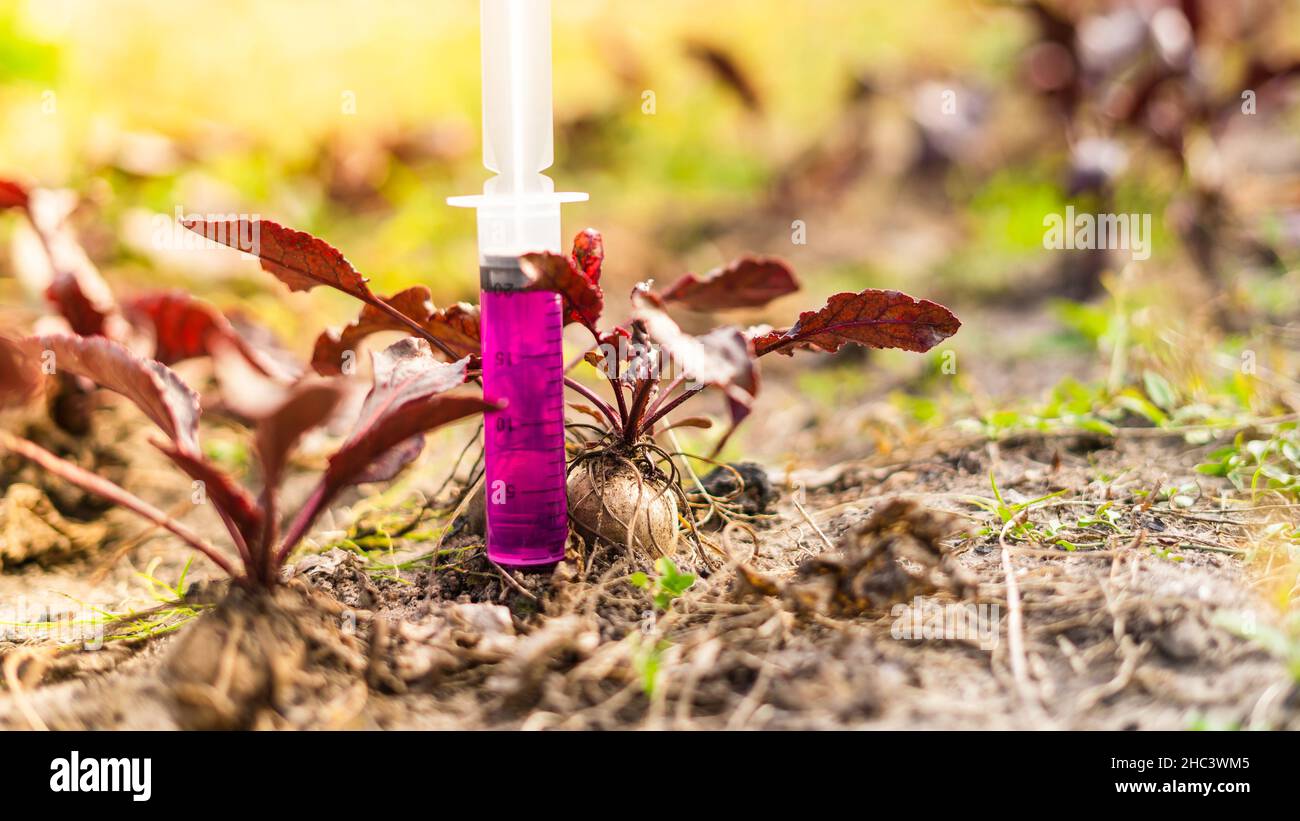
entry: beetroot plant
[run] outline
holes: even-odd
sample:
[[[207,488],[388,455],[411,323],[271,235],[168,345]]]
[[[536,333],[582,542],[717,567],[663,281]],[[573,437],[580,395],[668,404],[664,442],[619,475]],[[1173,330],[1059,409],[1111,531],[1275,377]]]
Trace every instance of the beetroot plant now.
[[[775,259],[743,258],[700,277],[689,273],[660,292],[645,282],[632,289],[632,322],[597,335],[598,348],[589,357],[609,382],[612,403],[583,388],[581,392],[602,420],[596,441],[587,443],[570,466],[569,488],[572,513],[580,528],[615,541],[638,545],[654,554],[669,554],[676,548],[679,513],[690,510],[670,453],[655,442],[657,434],[668,427],[669,415],[711,386],[724,394],[731,422],[714,449],[716,454],[751,411],[760,387],[758,359],[773,353],[792,355],[797,349],[833,354],[847,343],[924,352],[956,332],[961,323],[946,307],[894,291],[868,290],[833,295],[821,309],[805,312],[788,328],[721,326],[701,335],[686,334],[668,312],[674,305],[698,312],[759,307],[798,290],[798,281],[786,265]],[[697,419],[683,419],[677,425],[704,426]],[[546,264],[560,265],[553,257]]]
[[[186,525],[125,489],[54,454],[26,438],[0,430],[0,446],[39,465],[43,469],[165,529],[208,558],[242,587],[267,590],[279,583],[281,568],[314,522],[340,492],[356,484],[388,481],[421,453],[424,432],[495,407],[472,390],[453,390],[465,383],[467,361],[438,362],[420,340],[406,338],[374,356],[374,381],[352,433],[332,456],[305,503],[291,517],[282,517],[280,490],[288,460],[303,435],[330,419],[342,395],[337,382],[307,378],[290,387],[277,407],[254,423],[255,450],[261,474],[261,490],[255,495],[204,456],[199,444],[199,396],[163,363],[138,356],[119,343],[100,337],[49,335],[0,340],[0,408],[20,405],[39,396],[50,377],[64,373],[126,397],[165,435],[153,444],[193,481],[197,499],[209,501],[222,520],[238,556],[237,562]]]

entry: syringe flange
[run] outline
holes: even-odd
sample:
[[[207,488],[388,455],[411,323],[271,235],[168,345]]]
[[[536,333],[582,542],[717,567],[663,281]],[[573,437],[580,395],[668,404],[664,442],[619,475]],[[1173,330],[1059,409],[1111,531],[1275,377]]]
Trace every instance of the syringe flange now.
[[[481,266],[490,258],[509,258],[532,252],[559,252],[561,248],[561,235],[560,206],[564,203],[586,201],[588,194],[575,192],[531,192],[519,194],[492,194],[452,197],[448,201],[452,206],[476,208],[477,212],[479,257]],[[502,280],[498,277],[491,281],[497,282]]]
[[[447,204],[454,207],[481,209],[489,208],[494,209],[526,208],[589,201],[589,194],[581,192],[528,192],[509,194],[482,194],[453,196],[447,199]]]

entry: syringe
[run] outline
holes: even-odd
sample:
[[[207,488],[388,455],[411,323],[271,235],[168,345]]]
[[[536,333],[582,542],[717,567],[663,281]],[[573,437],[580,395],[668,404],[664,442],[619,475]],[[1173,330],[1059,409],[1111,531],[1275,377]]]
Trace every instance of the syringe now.
[[[484,396],[509,401],[506,409],[488,414],[485,423],[485,488],[488,558],[509,566],[548,565],[563,559],[567,533],[562,334],[562,307],[558,293],[520,290],[528,283],[519,267],[518,256],[534,251],[561,251],[560,203],[586,201],[586,193],[555,193],[553,181],[541,173],[553,164],[550,0],[481,0],[484,165],[498,175],[486,182],[483,195],[450,198],[449,205],[477,208]]]

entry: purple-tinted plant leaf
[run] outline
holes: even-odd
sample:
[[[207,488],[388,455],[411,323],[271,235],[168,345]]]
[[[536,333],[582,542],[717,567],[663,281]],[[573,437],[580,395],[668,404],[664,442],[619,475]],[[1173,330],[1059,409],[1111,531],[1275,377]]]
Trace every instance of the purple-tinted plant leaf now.
[[[462,359],[451,363],[442,362],[434,357],[427,343],[416,338],[405,338],[372,355],[373,386],[364,403],[357,426],[357,430],[373,425],[390,409],[413,399],[446,392],[464,383],[467,376],[466,361]]]
[[[744,257],[724,267],[716,269],[700,277],[693,274],[686,274],[661,293],[663,301],[670,303],[679,303],[692,310],[703,312],[741,308],[761,307],[778,298],[799,290],[799,283],[786,264],[776,259]]]
[[[343,373],[343,360],[346,352],[351,351],[355,355],[361,342],[371,334],[387,331],[409,331],[408,327],[374,305],[366,304],[357,319],[339,331],[326,331],[317,338],[312,358],[312,366],[320,375],[338,375]],[[427,286],[417,285],[385,299],[388,304],[402,314],[418,322],[432,314],[431,294]]]
[[[554,291],[560,294],[564,304],[565,324],[580,322],[594,334],[598,333],[596,326],[603,310],[603,293],[598,283],[590,279],[571,257],[548,252],[525,254],[520,259],[521,270],[528,279],[532,290]]]
[[[367,285],[367,281],[337,249],[320,239],[266,220],[243,220],[209,221],[193,219],[181,222],[185,227],[211,240],[257,256],[262,267],[294,291],[306,291],[318,286],[331,287],[360,300],[378,311],[387,313],[394,322],[425,338],[452,358],[457,354],[437,336],[425,329],[421,322],[425,317],[406,315],[375,295]]]
[[[430,430],[471,415],[499,409],[500,405],[486,401],[477,392],[465,392],[460,394],[427,395],[405,402],[388,410],[372,425],[359,429],[330,460],[324,483],[334,491],[366,481],[386,481],[416,458],[422,448],[413,448],[410,441]],[[388,459],[393,448],[401,450],[401,458],[394,460]]]
[[[424,340],[406,338],[373,356],[374,387],[367,396],[352,434],[340,449],[331,457],[329,467],[293,524],[283,546],[284,551],[291,550],[318,514],[341,489],[360,482],[390,478],[420,454],[410,441],[426,431],[460,416],[448,415],[464,410],[464,415],[496,407],[478,397],[476,405],[459,402],[444,406],[435,400],[465,381],[467,360],[445,363],[436,360]]]
[[[264,486],[273,490],[279,486],[288,456],[306,432],[325,423],[334,412],[342,396],[341,390],[333,383],[317,381],[306,381],[294,386],[286,400],[272,413],[258,422],[255,437],[257,452],[262,469]]]
[[[349,443],[370,429],[385,424],[385,417],[408,403],[449,391],[463,384],[467,376],[467,359],[445,364],[435,359],[428,345],[414,338],[406,338],[372,357],[374,385],[364,402]],[[407,442],[404,447],[397,448],[384,459],[377,458],[373,469],[364,471],[356,481],[387,481],[420,455],[423,438],[418,436],[419,448]]]
[[[42,356],[49,357],[56,371],[83,377],[130,400],[170,438],[180,451],[192,455],[199,454],[197,428],[200,411],[199,397],[175,373],[159,362],[140,358],[122,345],[102,337],[85,338],[67,335],[50,335],[23,339],[22,345],[29,357],[42,362]]]
[[[748,406],[758,391],[758,373],[749,342],[740,330],[732,327],[722,327],[698,337],[685,333],[665,311],[659,298],[642,285],[633,291],[634,316],[643,323],[648,334],[659,346],[686,378],[694,382],[718,386],[735,402]]]
[[[418,456],[421,449],[414,446],[413,440],[444,424],[479,413],[499,409],[500,405],[486,401],[476,392],[446,393],[465,381],[467,360],[446,363],[436,360],[424,340],[406,338],[374,356],[375,385],[363,405],[359,420],[351,436],[331,458],[325,474],[289,529],[277,558],[277,563],[282,562],[320,513],[339,491],[354,484],[389,479]]]
[[[350,484],[380,483],[390,481],[420,456],[424,448],[424,434],[420,433],[390,448],[380,457],[372,462],[363,469],[351,480]]]
[[[366,280],[339,251],[321,239],[268,220],[228,220],[210,221],[199,219],[182,220],[183,226],[212,241],[257,256],[263,269],[274,275],[293,291],[307,291],[318,286],[328,286],[369,303],[376,299]]]
[[[418,448],[411,454],[413,438],[450,422],[500,408],[498,404],[486,401],[475,392],[458,392],[423,397],[405,403],[384,416],[381,423],[360,431],[330,459],[327,472],[290,528],[276,557],[276,564],[282,563],[320,513],[340,490],[361,482],[389,478],[418,455]],[[401,451],[401,457],[394,460],[390,455],[395,449]]]
[[[45,293],[46,298],[66,320],[74,333],[83,336],[105,335],[111,309],[96,303],[83,290],[76,276],[65,271],[55,273],[52,281]]]
[[[37,240],[38,251],[23,258],[31,260],[33,264],[21,267],[30,287],[42,287],[48,301],[66,319],[74,333],[85,336],[107,334],[106,325],[117,310],[111,290],[83,249],[70,223],[70,217],[77,204],[77,197],[70,191],[39,189],[20,189],[6,195],[15,203],[19,199]]]
[[[144,294],[128,301],[125,306],[126,315],[152,334],[154,345],[153,359],[167,365],[193,358],[212,356],[214,347],[220,344],[229,345],[243,357],[259,372],[268,376],[282,374],[282,368],[248,344],[223,314],[213,306],[179,290]]]
[[[928,300],[918,300],[897,291],[868,289],[858,293],[841,293],[833,295],[821,310],[801,313],[797,323],[787,331],[771,331],[757,335],[751,340],[758,356],[778,351],[790,356],[794,348],[813,349],[833,353],[849,342],[875,348],[895,348],[916,352],[925,352],[957,332],[961,324],[955,315],[945,307]]]
[[[481,351],[481,331],[479,306],[464,302],[459,302],[432,312],[421,324],[431,334],[443,342],[454,356],[477,358]]]
[[[21,343],[0,336],[0,409],[24,405],[30,402],[37,396],[44,384],[43,375],[38,361],[32,357]]]
[[[711,455],[716,456],[725,446],[739,426],[752,413],[752,404],[727,396],[727,404],[730,421],[730,425],[715,445]]]
[[[603,236],[593,228],[586,228],[575,237],[572,253],[573,260],[577,268],[590,283],[598,285],[601,277],[604,255]]]
[[[481,349],[478,307],[465,303],[458,303],[441,310],[433,309],[429,288],[420,284],[383,300],[393,309],[417,323],[427,332],[440,340],[456,357],[477,356]],[[341,373],[345,351],[356,352],[361,341],[372,334],[384,331],[412,332],[410,327],[374,305],[365,305],[357,320],[339,331],[327,331],[317,338],[311,364],[321,375],[337,375]]]

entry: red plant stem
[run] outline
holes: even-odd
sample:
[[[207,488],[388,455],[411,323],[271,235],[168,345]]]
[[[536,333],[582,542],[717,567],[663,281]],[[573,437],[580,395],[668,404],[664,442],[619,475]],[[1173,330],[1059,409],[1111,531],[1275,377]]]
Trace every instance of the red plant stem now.
[[[301,508],[291,524],[288,532],[274,556],[273,567],[277,569],[283,565],[299,542],[303,539],[311,525],[334,495],[323,479],[316,487],[307,501]],[[268,555],[271,547],[268,543],[267,549]]]
[[[246,575],[252,576],[253,572],[253,565],[252,558],[246,538],[230,514],[219,505],[213,504],[213,506],[231,538],[232,542],[235,546]],[[160,442],[154,441],[154,446],[170,457],[174,456],[172,452]],[[183,468],[182,464],[173,460],[178,466]]]
[[[217,549],[178,521],[122,488],[53,454],[28,440],[0,431],[0,445],[71,483],[135,513],[146,520],[171,532],[187,544],[204,555],[234,580],[241,576],[234,567]]]
[[[679,375],[673,379],[665,390],[661,392],[645,413],[646,419],[657,419],[656,412],[673,393],[685,380],[685,375]],[[651,427],[646,426],[646,430],[649,431]]]
[[[793,344],[799,340],[791,338],[787,340],[778,338],[778,340],[761,350],[755,349],[755,357],[759,358]]]
[[[260,566],[260,572],[268,585],[274,585],[278,567],[272,561],[272,553],[277,542],[279,531],[279,514],[277,493],[274,488],[268,487],[263,489],[262,498],[262,506],[264,513],[263,530],[260,536],[260,542],[257,553],[257,562]]]
[[[381,298],[376,296],[373,305],[395,320],[411,329],[414,333],[430,342],[453,361],[460,359],[449,347],[417,322],[391,306]]]
[[[253,560],[246,540],[232,518],[224,510],[216,509],[234,543],[244,568],[246,575],[251,575],[253,571]]]
[[[624,428],[629,423],[628,416],[628,410],[623,391],[623,385],[616,372],[615,376],[608,378],[617,402],[618,409]]]
[[[649,430],[652,426],[669,413],[673,411],[683,403],[703,390],[707,386],[704,384],[700,384],[683,392],[676,398],[661,407],[657,408],[646,420],[642,426],[643,430]]]
[[[628,413],[628,422],[623,431],[625,444],[629,446],[635,443],[636,439],[645,428],[643,421],[646,406],[649,400],[654,381],[653,377],[645,377],[638,381],[634,392],[632,405]]]
[[[621,378],[621,362],[617,348],[612,358],[607,360],[607,366],[605,373],[615,396],[621,421],[624,428],[629,424],[628,411],[623,391],[623,384]],[[612,375],[610,374],[609,366],[612,362]],[[598,344],[600,338],[597,336]]]
[[[563,379],[565,386],[573,390],[595,405],[607,419],[616,432],[622,432],[624,427],[608,403],[601,399],[580,383],[567,376]]]

